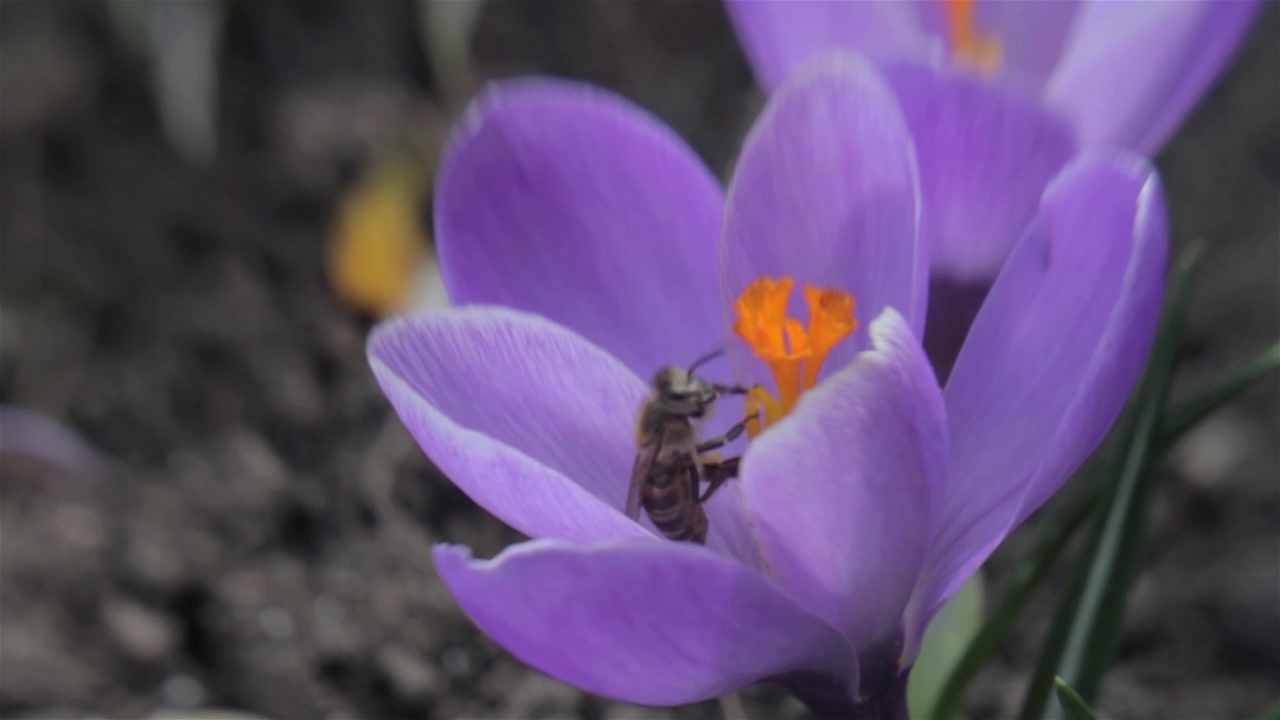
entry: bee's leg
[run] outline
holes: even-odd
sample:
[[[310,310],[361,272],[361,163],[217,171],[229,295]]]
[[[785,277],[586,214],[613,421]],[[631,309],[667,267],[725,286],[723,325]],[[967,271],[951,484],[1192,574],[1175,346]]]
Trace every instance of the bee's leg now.
[[[745,430],[748,422],[754,415],[743,420],[732,427],[722,436],[705,441],[699,444],[696,449],[699,454],[705,453],[709,451],[717,449],[739,437]]]
[[[699,503],[705,503],[719,487],[723,485],[727,480],[737,477],[740,458],[736,457],[718,462],[703,462],[703,475],[710,483],[704,494],[698,499]]]
[[[741,385],[731,385],[713,384],[713,388],[720,394],[747,395],[751,389]]]
[[[747,424],[755,416],[749,416],[733,426],[722,436],[705,441],[696,446],[696,450],[703,475],[710,483],[707,489],[698,502],[705,502],[727,480],[737,477],[739,460],[737,457],[726,460],[720,460],[719,456],[715,454],[708,455],[709,451],[715,450],[736,439],[745,431]]]

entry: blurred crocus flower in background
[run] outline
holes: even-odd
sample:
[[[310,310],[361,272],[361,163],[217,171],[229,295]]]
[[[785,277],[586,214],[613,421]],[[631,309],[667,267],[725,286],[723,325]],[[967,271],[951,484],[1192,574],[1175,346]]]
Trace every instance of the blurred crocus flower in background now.
[[[1181,0],[1174,2],[1111,1],[899,0],[727,0],[730,16],[761,85],[770,91],[808,60],[838,48],[856,49],[878,59],[923,59],[955,66],[1040,96],[1045,104],[1069,119],[1082,147],[1125,147],[1149,155],[1159,150],[1231,58],[1261,4],[1255,0]]]
[[[421,159],[422,154],[402,147],[387,149],[372,163],[363,176],[342,199],[335,215],[326,255],[328,273],[335,292],[351,306],[379,318],[416,307],[447,305],[433,249],[421,224],[421,201],[429,181],[429,163]]]
[[[454,308],[429,310],[382,325],[369,340],[369,360],[384,391],[415,438],[444,473],[481,505],[532,539],[488,561],[472,561],[466,548],[440,545],[434,555],[439,574],[477,625],[529,665],[586,690],[629,702],[663,706],[703,700],[764,679],[781,682],[823,714],[905,715],[904,685],[930,619],[1012,528],[1047,499],[1098,443],[1115,419],[1150,346],[1162,293],[1168,230],[1159,181],[1147,161],[1124,152],[1097,152],[1067,162],[1047,187],[998,173],[973,175],[974,189],[921,176],[926,167],[949,177],[950,148],[912,136],[910,97],[922,105],[970,103],[981,117],[994,95],[915,66],[887,75],[856,56],[823,58],[779,87],[747,139],[727,193],[679,137],[640,109],[609,93],[566,81],[530,80],[496,84],[484,93],[452,138],[436,185],[435,214],[441,269]],[[632,428],[650,376],[660,366],[683,363],[726,341],[734,381],[763,386],[768,423],[746,446],[739,475],[707,503],[710,531],[706,547],[661,539],[647,519],[635,523],[622,512],[635,447]],[[1001,214],[1010,195],[1032,207],[1013,234],[1021,237],[977,314],[943,391],[920,344],[928,301],[929,224],[965,218],[952,192],[973,201],[972,214]],[[1037,118],[1000,113],[1010,134],[1038,132]]]
[[[426,123],[426,132],[408,139],[393,138],[339,203],[330,235],[326,260],[330,281],[339,297],[353,308],[379,318],[416,308],[447,305],[432,238],[421,225],[424,203],[439,156],[438,146],[444,134],[434,132],[436,123]],[[418,0],[416,16],[419,43],[426,53],[435,83],[434,102],[450,122],[473,92],[477,81],[468,50],[484,3],[480,0],[453,2]]]
[[[73,429],[49,416],[23,407],[0,403],[0,456],[21,455],[73,476],[94,480],[106,478],[114,470],[115,460],[105,455]]]
[[[924,344],[944,382],[983,298],[1051,180],[1079,150],[1124,146],[1145,154],[1158,149],[1224,66],[1249,26],[1259,4],[1251,0],[1163,2],[1007,2],[990,0],[844,1],[728,0],[728,11],[759,80],[766,89],[773,89],[806,60],[841,47],[860,49],[878,63],[897,93],[917,148],[923,203],[922,231],[930,250],[931,300]]]

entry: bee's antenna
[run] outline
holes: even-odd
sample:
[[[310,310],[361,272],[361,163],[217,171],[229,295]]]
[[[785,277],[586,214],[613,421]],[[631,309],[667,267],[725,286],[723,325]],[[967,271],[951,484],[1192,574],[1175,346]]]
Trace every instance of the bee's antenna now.
[[[727,351],[722,347],[714,350],[698,358],[689,366],[688,371],[690,375],[700,366],[722,355]]]

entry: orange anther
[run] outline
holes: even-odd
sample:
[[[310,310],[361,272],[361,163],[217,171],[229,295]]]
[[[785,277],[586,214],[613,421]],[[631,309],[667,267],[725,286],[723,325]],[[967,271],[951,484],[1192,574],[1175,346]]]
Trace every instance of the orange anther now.
[[[992,75],[999,67],[1002,61],[1002,48],[999,37],[995,34],[982,32],[978,27],[976,12],[977,0],[943,0],[947,40],[951,55],[956,62],[977,70],[985,75]]]
[[[789,277],[777,279],[762,277],[749,284],[735,303],[735,332],[769,368],[773,376],[778,394],[776,399],[762,388],[755,388],[747,399],[750,413],[763,411],[764,427],[791,412],[803,391],[813,387],[823,362],[834,346],[857,329],[853,296],[842,291],[805,285],[804,291],[809,307],[809,326],[786,316],[787,302],[795,281]],[[753,423],[747,428],[752,437],[763,429]]]
[[[803,289],[809,311],[809,342],[812,355],[806,366],[805,387],[811,387],[816,383],[818,371],[829,353],[839,341],[852,334],[859,327],[854,314],[855,299],[852,295],[836,290],[819,288],[807,284]]]

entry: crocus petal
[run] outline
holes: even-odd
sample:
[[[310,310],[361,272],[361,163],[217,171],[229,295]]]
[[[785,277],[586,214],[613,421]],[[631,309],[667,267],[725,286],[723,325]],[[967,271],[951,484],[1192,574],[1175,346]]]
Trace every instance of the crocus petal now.
[[[527,535],[585,542],[607,539],[656,538],[621,513],[634,456],[633,422],[646,390],[644,383],[618,361],[573,333],[541,317],[494,306],[427,311],[383,324],[369,337],[368,356],[377,380],[404,423],[424,451],[448,477],[481,506]]]
[[[1178,2],[1091,2],[1081,14],[1069,48],[1046,90],[1046,101],[1073,119],[1082,145],[1129,147],[1147,155],[1158,151],[1233,54],[1262,4],[1251,0],[1186,0]]]
[[[922,235],[927,238],[932,276],[945,276],[955,283],[990,282],[1035,213],[1045,187],[1071,157],[1075,148],[1070,129],[1061,118],[1042,109],[1033,99],[968,75],[939,71],[925,65],[900,63],[884,67],[885,75],[897,95],[914,142],[919,169],[923,210]]]
[[[926,52],[930,41],[922,32],[918,18],[909,3],[873,2],[764,0],[728,0],[726,7],[739,39],[751,63],[760,84],[768,91],[774,90],[793,72],[815,58],[837,49],[853,49],[875,56],[913,55]]]
[[[685,543],[573,546],[551,541],[535,541],[512,547],[492,561],[469,562],[465,548],[438,546],[434,553],[437,571],[465,611],[481,629],[523,661],[545,673],[586,690],[621,701],[653,705],[671,705],[702,701],[784,672],[820,671],[847,680],[850,697],[856,697],[857,660],[848,644],[834,628],[809,613],[757,573],[705,549]]]
[[[23,455],[70,474],[94,480],[107,478],[115,469],[116,460],[106,455],[73,429],[44,414],[18,406],[0,403],[0,455],[11,454]]]
[[[887,650],[895,663],[901,650],[890,645],[899,638],[901,617],[924,560],[930,528],[931,500],[942,498],[946,477],[946,419],[942,396],[927,357],[900,315],[889,307],[871,326],[874,347],[804,396],[794,412],[752,442],[742,462],[742,486],[773,578],[802,604],[840,629],[859,651]]]
[[[648,387],[619,361],[571,331],[539,316],[490,305],[424,312],[380,325],[369,340],[369,358],[377,379],[402,420],[426,453],[455,484],[490,512],[527,535],[583,542],[624,538],[656,539],[651,521],[643,516],[639,525],[622,514],[635,454],[634,423]],[[718,492],[705,507],[711,524],[706,544],[753,568],[760,567],[759,551],[746,520],[740,494],[732,484]]]
[[[1002,271],[978,315],[945,390],[951,448],[950,476],[943,515],[926,570],[929,581],[921,607],[923,615],[908,625],[915,632],[991,552],[1009,529],[1053,493],[1101,440],[1114,421],[1140,371],[1153,338],[1161,300],[1167,252],[1167,220],[1159,179],[1149,162],[1129,154],[1097,154],[1073,162],[1048,188],[1039,214]]]
[[[750,282],[761,276],[791,275],[799,282],[840,289],[856,295],[856,312],[863,325],[852,341],[839,344],[824,368],[829,372],[850,360],[855,352],[868,346],[866,323],[887,307],[898,309],[916,332],[922,331],[928,259],[918,240],[919,192],[911,139],[894,95],[872,64],[848,53],[828,56],[804,68],[774,94],[746,140],[728,194],[721,254],[721,285],[725,316],[729,319],[735,299]],[[731,358],[736,376],[762,381],[762,364],[749,358],[742,343],[731,343]],[[804,317],[802,293],[792,295],[792,316]]]
[[[666,364],[689,362],[723,341],[716,294],[716,246],[724,200],[718,181],[674,132],[644,111],[616,95],[579,83],[541,79],[496,83],[479,98],[451,139],[439,175],[434,207],[441,273],[454,303],[502,304],[541,314],[577,332],[615,356],[645,379]]]
[[[1000,47],[1000,63],[997,71],[1007,79],[1028,89],[1039,88],[1051,74],[1062,56],[1079,9],[1077,0],[1062,0],[1011,2],[1000,0],[973,0],[975,4],[975,30],[996,40]],[[938,38],[949,38],[945,5],[953,0],[905,3],[919,11],[921,24],[925,31]]]

